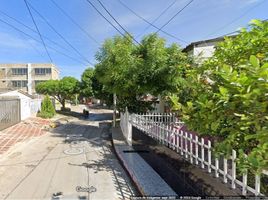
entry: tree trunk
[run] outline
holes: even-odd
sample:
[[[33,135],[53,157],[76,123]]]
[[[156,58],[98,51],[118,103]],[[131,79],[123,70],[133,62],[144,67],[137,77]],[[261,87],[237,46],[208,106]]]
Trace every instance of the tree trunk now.
[[[64,108],[65,110],[65,100],[64,98],[61,102],[63,110]]]

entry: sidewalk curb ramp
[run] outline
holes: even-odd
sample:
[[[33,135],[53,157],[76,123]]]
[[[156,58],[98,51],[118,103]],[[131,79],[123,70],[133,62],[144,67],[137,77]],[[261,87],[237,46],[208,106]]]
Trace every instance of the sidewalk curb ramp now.
[[[135,151],[131,146],[127,145],[122,133],[121,129],[117,127],[118,128],[112,128],[112,142],[116,155],[121,163],[128,173],[138,189],[142,196],[149,197],[176,197],[177,195],[171,188],[158,174],[147,162],[143,160],[139,154],[139,152]],[[148,153],[147,151],[142,153]]]

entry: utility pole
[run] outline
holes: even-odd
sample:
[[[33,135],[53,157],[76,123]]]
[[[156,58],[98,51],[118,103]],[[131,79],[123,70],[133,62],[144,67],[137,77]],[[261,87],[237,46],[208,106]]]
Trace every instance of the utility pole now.
[[[113,113],[113,127],[117,126],[116,125],[116,93],[114,93],[113,96],[113,110],[114,108]]]

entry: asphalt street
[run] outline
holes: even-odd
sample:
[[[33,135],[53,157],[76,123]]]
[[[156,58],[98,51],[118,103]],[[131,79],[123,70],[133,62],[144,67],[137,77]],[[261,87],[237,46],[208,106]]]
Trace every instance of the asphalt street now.
[[[4,155],[0,161],[0,199],[102,199],[127,199],[137,194],[130,180],[121,166],[113,153],[111,144],[108,120],[111,118],[111,112],[107,110],[93,110],[88,119],[78,118],[73,118],[70,122],[63,124],[56,128],[51,132],[33,140],[25,142],[15,147],[8,155]]]

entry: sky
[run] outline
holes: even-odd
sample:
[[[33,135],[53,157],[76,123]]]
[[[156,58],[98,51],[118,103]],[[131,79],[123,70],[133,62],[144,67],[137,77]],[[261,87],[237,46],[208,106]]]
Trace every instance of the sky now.
[[[105,40],[119,34],[86,0],[26,0],[29,4],[34,19],[43,39],[53,63],[59,68],[61,77],[66,76],[73,76],[80,79],[82,72],[88,67],[92,67],[96,64],[95,55]],[[174,36],[178,39],[169,36],[159,31],[160,36],[166,39],[168,45],[174,42],[179,44],[182,48],[191,43],[196,41],[218,37],[237,30],[242,27],[246,27],[251,19],[259,19],[263,20],[268,18],[268,0],[195,0],[181,12],[163,28],[164,31]],[[24,0],[0,0],[0,63],[49,63],[50,60],[38,34],[35,26],[25,4]],[[156,28],[149,25],[122,5],[126,5],[140,16],[150,22],[154,22],[155,27],[161,27],[167,22],[181,9],[191,0],[100,0],[107,9],[120,24],[139,41],[147,34],[157,32]],[[124,32],[103,9],[97,0],[89,0],[98,8],[101,13],[119,29]],[[72,21],[58,8],[60,7],[74,21]],[[170,8],[160,17],[158,16],[168,7]],[[40,17],[35,10],[37,10],[44,18]],[[53,28],[53,29],[46,23],[47,21]],[[53,1],[59,6],[56,6]],[[57,31],[61,36],[56,33]]]

